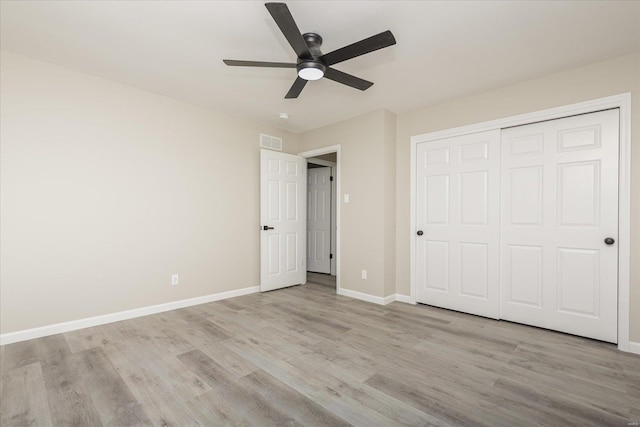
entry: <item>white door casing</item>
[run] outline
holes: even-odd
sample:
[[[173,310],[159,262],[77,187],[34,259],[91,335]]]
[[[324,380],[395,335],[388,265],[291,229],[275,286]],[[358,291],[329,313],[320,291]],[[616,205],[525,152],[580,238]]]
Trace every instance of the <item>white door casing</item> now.
[[[336,275],[337,255],[337,201],[338,194],[337,189],[337,171],[335,165],[331,167],[331,174],[333,178],[331,181],[331,231],[330,235],[331,241],[331,254],[333,255],[331,259],[331,269],[330,274],[334,276]]]
[[[417,301],[437,306],[493,318],[499,318],[499,246],[500,130],[465,135],[419,144],[416,149],[416,217],[415,288]]]
[[[331,205],[331,167],[308,168],[307,177],[308,181],[307,204],[307,271],[329,274],[331,273],[331,216],[332,212]]]
[[[261,243],[260,290],[264,292],[306,282],[305,252],[306,244],[306,161],[302,157],[279,152],[260,149],[260,195]],[[273,228],[264,231],[264,226]]]
[[[332,223],[332,229],[333,235],[332,237],[333,251],[334,256],[332,260],[332,275],[336,275],[336,294],[344,294],[341,285],[341,207],[340,199],[341,197],[341,148],[340,144],[336,144],[298,153],[298,155],[302,156],[309,162],[321,164],[316,157],[325,154],[336,153],[336,162],[325,162],[331,165],[334,178],[333,183],[333,196],[332,205],[334,212],[333,216],[335,219]]]
[[[619,113],[616,109],[509,128],[502,131],[501,289],[501,317],[509,320],[611,342],[617,342],[617,276],[618,256],[617,243],[610,245],[603,243],[606,236],[618,241],[618,169]]]

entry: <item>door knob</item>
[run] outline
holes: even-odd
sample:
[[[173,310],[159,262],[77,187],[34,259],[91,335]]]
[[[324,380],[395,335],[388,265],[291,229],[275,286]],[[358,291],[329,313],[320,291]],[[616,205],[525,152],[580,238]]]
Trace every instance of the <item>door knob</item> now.
[[[424,234],[422,230],[418,230],[417,233],[418,236],[422,236]]]
[[[604,243],[608,245],[613,245],[615,242],[614,238],[608,237],[604,239]]]
[[[262,229],[265,231],[269,230],[273,230],[274,228],[275,227],[270,227],[265,225]]]

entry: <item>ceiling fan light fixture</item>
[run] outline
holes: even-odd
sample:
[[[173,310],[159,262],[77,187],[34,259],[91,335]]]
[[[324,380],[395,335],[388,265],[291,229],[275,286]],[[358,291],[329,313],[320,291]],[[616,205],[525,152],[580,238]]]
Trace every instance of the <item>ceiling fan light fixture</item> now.
[[[315,61],[306,61],[301,63],[297,65],[297,69],[298,75],[301,79],[308,80],[316,80],[321,79],[324,75],[326,68],[322,63]]]

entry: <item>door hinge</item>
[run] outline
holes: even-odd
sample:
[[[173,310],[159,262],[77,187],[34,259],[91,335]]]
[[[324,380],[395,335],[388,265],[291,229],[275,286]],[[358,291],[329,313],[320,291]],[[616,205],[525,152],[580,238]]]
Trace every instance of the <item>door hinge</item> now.
[[[334,179],[334,177],[332,176],[330,176],[330,181],[333,181]]]
[[[330,254],[329,258],[330,256],[330,259],[333,259],[333,254]]]

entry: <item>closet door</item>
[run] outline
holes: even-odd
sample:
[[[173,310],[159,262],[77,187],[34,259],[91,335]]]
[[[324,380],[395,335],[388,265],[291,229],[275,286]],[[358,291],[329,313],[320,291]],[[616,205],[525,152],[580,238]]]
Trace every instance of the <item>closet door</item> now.
[[[501,318],[513,321],[611,342],[617,342],[618,182],[619,110],[599,112],[506,129],[502,130],[501,263]]]
[[[417,144],[416,187],[416,298],[418,302],[493,318],[499,318],[499,248],[500,130],[491,131]]]

